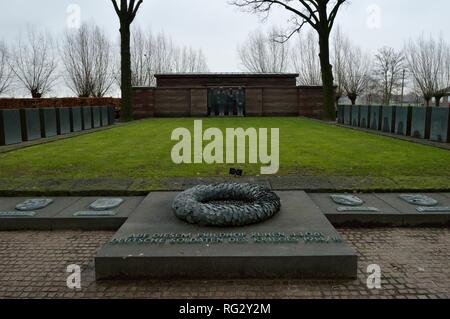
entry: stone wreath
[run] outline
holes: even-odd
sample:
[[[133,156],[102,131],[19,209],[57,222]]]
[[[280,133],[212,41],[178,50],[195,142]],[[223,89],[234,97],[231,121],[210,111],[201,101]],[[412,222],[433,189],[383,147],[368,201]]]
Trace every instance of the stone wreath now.
[[[198,224],[204,226],[228,227],[237,226],[243,226],[258,223],[266,220],[274,216],[281,209],[281,202],[279,197],[273,192],[263,187],[256,185],[248,184],[226,183],[227,184],[207,185],[199,185],[177,195],[172,205],[172,209],[177,217],[191,224]]]

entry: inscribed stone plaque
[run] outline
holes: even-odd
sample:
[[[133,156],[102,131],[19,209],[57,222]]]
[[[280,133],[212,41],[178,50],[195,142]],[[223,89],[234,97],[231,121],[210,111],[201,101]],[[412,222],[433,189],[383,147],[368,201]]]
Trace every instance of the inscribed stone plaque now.
[[[82,108],[80,107],[72,107],[74,108],[70,108],[71,114],[71,131],[74,132],[78,132],[82,131],[83,127],[83,123]]]
[[[31,141],[36,140],[41,138],[41,127],[40,114],[39,109],[21,109],[21,120],[22,136],[24,141]]]
[[[36,212],[30,212],[12,211],[0,211],[0,218],[3,217],[34,217],[36,214]]]
[[[345,105],[344,108],[344,124],[347,125],[351,125],[352,106],[350,105]]]
[[[423,206],[427,206],[429,207],[438,205],[439,203],[438,201],[428,196],[419,194],[403,194],[399,197],[408,203],[412,205]]]
[[[337,204],[341,205],[350,206],[354,206],[352,207],[358,206],[362,206],[364,203],[365,202],[358,197],[354,195],[331,195],[332,200]]]
[[[95,211],[104,211],[114,209],[118,207],[122,204],[124,200],[120,198],[101,198],[103,199],[99,199],[92,203],[89,207]]]
[[[71,120],[70,109],[68,108],[58,108],[56,109],[57,123],[57,132],[60,136],[61,135],[67,134],[71,132]]]
[[[369,128],[369,106],[365,105],[366,106],[361,106],[360,111],[360,127],[363,128]]]
[[[439,108],[435,107],[432,111],[431,122],[431,131],[430,140],[444,143],[449,142],[449,135],[448,137],[449,130],[450,108],[447,107],[443,108]]]
[[[41,134],[42,138],[47,138],[57,136],[57,128],[56,109],[54,108],[41,108],[43,109],[39,109],[40,113],[41,129]]]
[[[21,122],[20,115],[20,110],[0,110],[0,146],[5,145],[17,144],[22,142]]]
[[[420,213],[450,213],[450,207],[418,207],[417,210]]]
[[[108,107],[103,106],[103,107],[100,108],[101,120],[101,126],[107,126],[109,125],[108,112]]]
[[[392,131],[392,125],[394,108],[391,106],[383,106],[382,109],[382,119],[381,123],[382,131],[387,133],[391,133]]]
[[[357,127],[359,127],[360,123],[360,112],[361,106],[355,105],[353,106],[352,107],[352,126]]]
[[[362,206],[358,207],[338,207],[337,210],[339,212],[380,212],[380,210],[374,207],[365,207]]]
[[[31,199],[27,200],[22,203],[18,204],[16,207],[17,210],[22,211],[31,211],[43,209],[53,203],[53,199],[45,199],[41,198],[43,199]]]
[[[408,115],[409,107],[396,107],[395,128],[395,132],[396,134],[405,136],[407,135],[408,121]]]
[[[427,109],[426,107],[413,107],[412,110],[412,115],[411,132],[411,136],[417,138],[421,138],[421,139],[425,138],[426,119]]]
[[[83,126],[83,130],[87,130],[92,129],[92,108],[90,107],[82,107]]]
[[[105,217],[116,216],[117,213],[113,211],[81,211],[75,213],[74,216],[79,217]]]
[[[99,107],[92,107],[92,122],[93,128],[99,128],[101,125],[101,111]]]
[[[379,106],[371,106],[370,109],[370,128],[374,130],[379,130],[380,126],[380,111],[381,107]]]

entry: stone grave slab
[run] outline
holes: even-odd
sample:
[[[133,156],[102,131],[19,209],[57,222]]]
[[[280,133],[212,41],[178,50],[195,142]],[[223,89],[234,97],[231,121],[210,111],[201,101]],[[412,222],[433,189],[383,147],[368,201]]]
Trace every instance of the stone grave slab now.
[[[72,107],[74,108],[70,108],[71,114],[71,131],[74,132],[79,132],[83,130],[83,123],[82,108],[80,107]]]
[[[401,226],[403,221],[401,213],[391,206],[374,195],[370,194],[356,194],[357,197],[364,201],[363,206],[346,206],[335,203],[331,198],[332,194],[309,194],[310,197],[314,202],[326,216],[333,225],[338,226],[382,226]]]
[[[400,212],[403,217],[403,226],[437,226],[450,225],[450,212],[438,211],[421,213],[417,210],[422,206],[416,205],[412,205],[400,198],[400,194],[377,194],[376,196]],[[443,194],[437,194],[425,193],[423,194],[438,201],[438,205],[434,207],[427,207],[429,208],[450,207],[450,198],[449,198]]]
[[[369,106],[365,105],[360,107],[360,122],[359,126],[362,128],[369,128]]]
[[[450,121],[450,108],[446,107],[444,108],[433,108],[432,112],[431,121],[431,127],[430,140],[443,143],[446,143],[450,141],[450,135],[449,137],[450,127],[449,129]]]
[[[381,128],[383,132],[391,133],[393,131],[393,127],[394,107],[390,106],[383,106],[382,109],[382,113],[381,120],[382,118],[381,124]]]
[[[90,107],[82,107],[82,118],[83,130],[88,130],[93,128],[92,117],[92,108]]]
[[[108,107],[102,107],[100,108],[101,122],[101,126],[109,126],[108,111]]]
[[[352,126],[357,127],[361,126],[360,125],[360,112],[361,106],[355,106],[357,105],[353,106],[352,107]]]
[[[55,198],[49,197],[54,201],[49,205],[39,210],[27,211],[20,211],[16,209],[16,206],[33,198],[23,197],[19,197],[15,198],[0,198],[0,231],[29,230],[52,230],[52,218],[65,209],[80,200],[80,197],[61,197]]]
[[[110,106],[112,107],[108,107],[108,119],[109,125],[114,125],[115,123],[115,107],[114,107]]]
[[[120,228],[130,215],[142,201],[145,197],[121,197],[124,201],[118,208],[101,211],[93,210],[90,206],[100,198],[98,197],[84,197],[57,215],[53,222],[53,229],[57,229],[61,230],[68,229],[93,230],[116,230]]]
[[[352,123],[351,119],[352,113],[352,106],[350,105],[345,105],[344,108],[344,124],[347,125],[351,125]]]
[[[0,110],[0,146],[7,145],[18,144],[22,142],[21,120],[20,115],[20,110]]]
[[[39,109],[21,109],[21,121],[22,135],[23,141],[30,141],[37,140],[41,138],[41,127],[40,114]]]
[[[70,108],[56,108],[57,127],[57,131],[58,135],[63,135],[71,133],[71,117],[70,112],[71,114]]]
[[[259,224],[242,227],[225,228],[203,227],[186,223],[177,218],[171,210],[172,201],[178,193],[174,192],[150,193],[108,244],[101,249],[95,259],[96,279],[116,278],[121,279],[146,277],[151,278],[293,278],[313,277],[334,278],[355,278],[357,271],[357,256],[353,249],[343,242],[339,234],[304,192],[278,192],[282,202],[282,210],[271,219]]]
[[[408,133],[408,119],[409,107],[396,107],[395,126],[395,132],[397,135],[401,135],[406,136]]]
[[[56,109],[54,108],[41,108],[43,109],[39,109],[40,114],[41,128],[41,134],[42,138],[47,138],[57,136],[57,124]]]
[[[425,138],[426,121],[427,109],[424,107],[413,107],[412,110],[411,134],[412,137],[423,139]]]
[[[101,127],[101,112],[100,107],[92,107],[92,124],[93,128],[97,128]]]
[[[370,109],[370,127],[368,128],[375,130],[379,130],[381,126],[380,124],[381,108],[380,106],[371,106]]]

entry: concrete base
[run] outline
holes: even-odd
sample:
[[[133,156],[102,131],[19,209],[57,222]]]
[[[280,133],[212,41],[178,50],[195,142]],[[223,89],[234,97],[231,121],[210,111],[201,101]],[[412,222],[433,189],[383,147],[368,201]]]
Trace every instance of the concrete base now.
[[[199,278],[295,278],[311,277],[334,278],[355,278],[357,274],[357,256],[354,250],[344,243],[338,233],[304,192],[280,192],[283,208],[275,217],[261,224],[239,228],[219,228],[201,227],[185,223],[175,217],[171,210],[172,201],[178,193],[153,193],[148,196],[114,237],[112,241],[104,246],[95,258],[96,279],[123,278]],[[222,238],[238,232],[243,240],[233,244],[227,239],[219,243],[204,242],[192,244],[183,243],[179,244],[164,243],[154,244],[132,242],[127,244],[117,244],[131,236],[182,236],[218,236]],[[306,236],[293,243],[279,242],[256,243],[253,236],[265,235],[271,238],[276,232],[284,236]],[[314,233],[326,242],[319,240],[307,241]]]

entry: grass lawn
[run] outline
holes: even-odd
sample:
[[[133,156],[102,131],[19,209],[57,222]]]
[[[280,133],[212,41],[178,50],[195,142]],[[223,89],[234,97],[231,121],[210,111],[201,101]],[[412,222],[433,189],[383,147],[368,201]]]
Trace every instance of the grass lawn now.
[[[171,139],[172,129],[183,126],[193,131],[193,119],[153,119],[138,122],[104,131],[19,150],[13,152],[0,154],[0,183],[4,184],[0,189],[10,189],[20,184],[26,183],[36,188],[45,181],[102,180],[122,180],[139,179],[151,181],[146,185],[149,189],[161,187],[161,180],[169,178],[227,176],[230,167],[243,167],[247,176],[259,176],[261,165],[210,165],[204,164],[176,165],[171,162],[171,150],[175,143]],[[299,118],[235,118],[231,119],[203,119],[204,128],[217,127],[223,129],[230,127],[280,128],[280,165],[279,176],[303,176],[364,179],[367,187],[409,189],[423,188],[442,189],[450,189],[450,152],[439,149],[337,127],[310,120]]]

